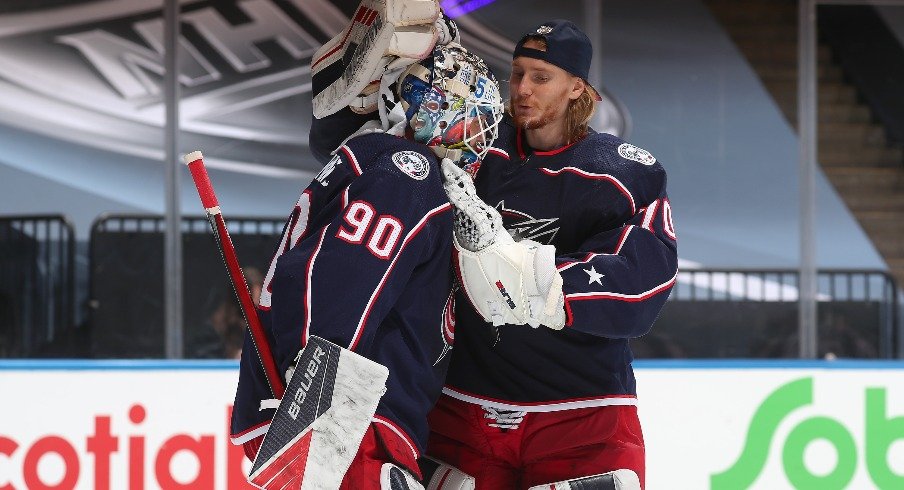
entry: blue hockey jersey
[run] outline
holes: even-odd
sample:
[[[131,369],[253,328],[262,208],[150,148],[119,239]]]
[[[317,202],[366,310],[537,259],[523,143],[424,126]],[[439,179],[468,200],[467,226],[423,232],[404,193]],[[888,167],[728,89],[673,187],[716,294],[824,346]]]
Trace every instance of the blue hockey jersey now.
[[[426,415],[440,394],[453,338],[452,255],[452,209],[442,188],[438,160],[426,146],[382,133],[356,136],[341,147],[300,196],[284,228],[282,238],[266,276],[259,306],[261,321],[268,335],[278,371],[284,374],[310,335],[319,336],[389,367],[387,390],[377,409],[375,420],[409,441],[415,459],[423,449],[428,433]],[[261,400],[273,398],[254,348],[247,335],[232,421],[232,441],[238,445],[266,433],[275,409],[259,410]]]
[[[507,117],[500,127],[500,134],[475,179],[478,195],[501,213],[506,228],[516,239],[525,238],[556,246],[557,267],[563,277],[567,320],[563,331],[510,325],[494,328],[482,320],[463,295],[458,301],[456,347],[443,393],[464,401],[509,410],[538,411],[637,403],[629,339],[647,334],[665,302],[677,276],[676,236],[666,189],[666,172],[651,154],[612,135],[592,132],[579,142],[551,151],[533,151]]]

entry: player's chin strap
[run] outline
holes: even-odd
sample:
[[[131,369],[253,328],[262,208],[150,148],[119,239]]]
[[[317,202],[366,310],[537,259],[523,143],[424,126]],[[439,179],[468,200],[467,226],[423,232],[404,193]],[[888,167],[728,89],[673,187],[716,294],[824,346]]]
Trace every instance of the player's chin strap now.
[[[531,487],[527,490],[569,490],[573,489],[592,490],[641,490],[639,478],[635,472],[629,469],[619,469],[606,473],[551,483],[542,484]]]

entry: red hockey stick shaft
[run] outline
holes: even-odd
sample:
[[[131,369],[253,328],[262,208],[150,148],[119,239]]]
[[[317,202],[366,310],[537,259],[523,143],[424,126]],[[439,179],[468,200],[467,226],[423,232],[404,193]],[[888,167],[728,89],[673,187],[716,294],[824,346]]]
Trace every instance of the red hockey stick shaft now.
[[[259,319],[248,287],[218,203],[216,195],[203,162],[203,157],[200,151],[194,151],[184,156],[183,159],[190,171],[202,203],[204,207],[220,252],[230,277],[235,292],[239,300],[260,361],[274,397],[281,400],[284,392],[284,386],[277,370],[269,343]]]

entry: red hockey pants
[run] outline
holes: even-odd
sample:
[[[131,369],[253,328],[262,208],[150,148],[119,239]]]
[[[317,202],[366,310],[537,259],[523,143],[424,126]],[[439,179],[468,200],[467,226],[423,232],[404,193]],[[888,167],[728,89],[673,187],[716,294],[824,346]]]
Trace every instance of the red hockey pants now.
[[[602,473],[621,468],[631,469],[637,473],[643,487],[645,466],[643,437],[635,406],[608,406],[548,412],[526,413],[516,428],[502,428],[489,425],[499,422],[481,406],[465,402],[443,395],[429,417],[431,431],[427,454],[440,459],[475,477],[478,490],[526,489],[532,486]]]
[[[410,445],[397,434],[378,423],[372,423],[365,435],[355,457],[340,486],[340,490],[380,490],[381,486],[379,481],[381,469],[384,463],[393,463],[407,470],[418,478],[422,477]]]

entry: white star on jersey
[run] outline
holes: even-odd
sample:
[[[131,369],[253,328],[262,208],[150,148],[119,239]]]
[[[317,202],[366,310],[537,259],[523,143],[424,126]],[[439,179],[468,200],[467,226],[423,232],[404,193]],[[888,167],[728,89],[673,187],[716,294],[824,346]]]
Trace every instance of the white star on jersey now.
[[[590,269],[583,269],[589,276],[589,280],[588,285],[595,282],[600,285],[602,285],[601,279],[605,276],[603,274],[599,274],[593,265]]]

